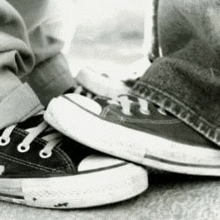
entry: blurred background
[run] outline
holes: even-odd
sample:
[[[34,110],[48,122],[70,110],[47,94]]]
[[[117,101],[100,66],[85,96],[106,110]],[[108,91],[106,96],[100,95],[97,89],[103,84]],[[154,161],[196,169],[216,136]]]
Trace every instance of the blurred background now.
[[[142,48],[144,32],[144,14],[147,2],[146,0],[78,0],[76,14],[78,25],[72,43],[71,50],[69,55],[70,67],[73,74],[77,73],[79,69],[88,66],[98,71],[113,73],[120,73],[123,67],[142,57]]]

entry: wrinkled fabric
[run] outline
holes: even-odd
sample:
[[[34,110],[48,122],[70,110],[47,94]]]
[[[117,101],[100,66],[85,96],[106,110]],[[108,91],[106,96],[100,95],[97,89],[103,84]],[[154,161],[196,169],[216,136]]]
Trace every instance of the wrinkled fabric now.
[[[75,29],[74,10],[74,3],[70,0],[61,1],[47,0],[2,0],[0,3],[0,110],[1,114],[0,129],[9,125],[25,119],[38,112],[43,108],[42,104],[47,105],[48,101],[54,96],[62,93],[72,86],[72,78],[66,61],[63,54],[67,52]],[[32,86],[35,81],[39,82],[36,86]]]
[[[216,0],[159,0],[158,13],[158,35],[159,45],[162,52],[162,57],[157,58],[139,81],[133,86],[133,93],[141,97],[159,105],[183,121],[210,140],[219,145],[220,145],[220,55],[220,28],[219,24],[220,14],[220,1]]]

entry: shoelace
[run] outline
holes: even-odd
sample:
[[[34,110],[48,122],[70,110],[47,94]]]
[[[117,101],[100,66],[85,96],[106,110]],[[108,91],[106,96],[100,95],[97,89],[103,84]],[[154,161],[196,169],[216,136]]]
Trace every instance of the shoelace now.
[[[30,146],[36,137],[44,132],[47,133],[45,136],[40,137],[47,142],[44,148],[39,152],[39,156],[44,159],[51,157],[53,148],[62,142],[62,135],[49,126],[46,122],[41,122],[38,126],[25,130],[29,133],[17,147],[18,152],[23,153],[24,153],[30,150]],[[9,144],[11,139],[10,138],[11,134],[16,126],[15,124],[4,129],[3,133],[0,137],[0,146],[5,146]]]
[[[118,98],[117,100],[109,99],[108,102],[109,104],[113,104],[120,105],[122,108],[122,112],[126,115],[132,116],[131,109],[131,105],[133,101],[131,99],[130,101],[129,95],[125,94],[118,96]],[[148,101],[141,98],[138,98],[138,100],[140,107],[140,112],[145,115],[150,115],[151,113],[149,109],[149,103]],[[75,94],[82,94],[87,97],[91,99],[96,99],[92,93],[88,91],[86,91],[83,87],[79,85],[74,91]],[[161,107],[160,107],[156,110],[162,115],[167,115],[166,111]]]
[[[42,136],[41,138],[47,142],[47,143],[43,149],[38,153],[40,157],[45,159],[51,157],[53,148],[58,145],[62,142],[62,135],[58,132],[56,131],[45,122],[41,122],[37,127],[27,129],[25,130],[29,133],[28,134],[24,139],[17,147],[18,152],[23,153],[27,152],[30,150],[30,146],[36,137],[44,132],[45,132],[46,135]],[[1,136],[0,137],[0,146],[5,146],[9,144],[11,140],[11,138],[10,137],[14,129],[17,125],[12,125],[6,128],[5,128]],[[87,97],[92,99],[94,95],[88,91],[86,91],[83,87],[79,85],[74,91],[74,93],[78,94],[82,94],[86,96]],[[41,113],[38,114],[42,114],[42,111]]]
[[[116,104],[121,106],[122,108],[122,112],[126,115],[132,116],[131,109],[131,105],[134,101],[130,100],[129,95],[124,94],[126,95],[121,95],[119,96],[117,101],[115,100],[109,100],[108,103],[111,104]],[[140,112],[145,115],[150,115],[151,113],[149,109],[149,103],[148,101],[141,98],[138,98],[137,100],[140,106]],[[167,115],[166,111],[161,107],[157,108],[157,110],[160,114],[165,115]]]
[[[109,99],[108,102],[109,104],[113,104],[120,105],[122,108],[122,112],[126,115],[130,116],[132,115],[131,110],[131,105],[133,102],[129,97],[129,95],[125,94],[118,96],[118,98],[117,100]],[[140,107],[140,112],[145,115],[150,115],[151,113],[149,109],[149,103],[148,101],[141,98],[138,98],[138,100]],[[96,97],[91,92],[87,91],[83,87],[79,85],[74,91],[75,94],[80,94],[85,96],[91,99],[94,99],[95,101]],[[166,110],[161,107],[160,107],[156,110],[162,115],[167,115]]]

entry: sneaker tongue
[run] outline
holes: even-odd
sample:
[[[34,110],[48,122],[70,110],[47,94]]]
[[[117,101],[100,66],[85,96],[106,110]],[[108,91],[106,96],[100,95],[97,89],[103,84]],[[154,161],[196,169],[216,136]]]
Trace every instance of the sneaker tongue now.
[[[28,119],[23,122],[19,123],[17,126],[18,128],[26,130],[27,129],[32,128],[37,126],[44,121],[43,116],[42,114],[38,115],[32,117]]]
[[[68,156],[72,162],[73,165],[76,169],[77,170],[80,163],[83,160],[87,157],[93,154],[95,154],[95,150],[94,150],[79,143],[73,140],[66,137],[64,137],[64,139],[63,143],[60,147]]]
[[[59,145],[59,148],[63,151],[66,156],[66,159],[70,162],[71,162],[75,170],[78,170],[78,167],[81,162],[82,161],[93,154],[95,154],[96,151],[77,142],[67,137],[63,136],[63,139],[62,144]],[[23,122],[19,123],[17,126],[18,128],[26,130],[37,126],[44,121],[43,115],[41,114],[32,117]],[[44,135],[48,133],[50,133],[50,131],[46,131],[41,135]],[[41,136],[40,134],[39,138]]]

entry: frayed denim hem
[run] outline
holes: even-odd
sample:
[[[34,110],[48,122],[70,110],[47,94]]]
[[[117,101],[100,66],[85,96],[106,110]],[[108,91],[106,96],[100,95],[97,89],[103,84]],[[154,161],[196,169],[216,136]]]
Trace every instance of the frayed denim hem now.
[[[135,86],[133,87],[132,94],[140,97],[150,101],[158,105],[178,118],[182,121],[187,124],[201,134],[211,141],[220,146],[220,129],[215,125],[207,121],[207,120],[200,116],[195,112],[184,104],[184,103],[169,95],[159,89],[140,81],[141,82],[137,82]]]

